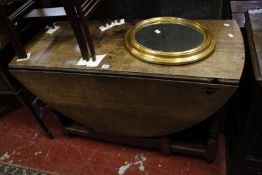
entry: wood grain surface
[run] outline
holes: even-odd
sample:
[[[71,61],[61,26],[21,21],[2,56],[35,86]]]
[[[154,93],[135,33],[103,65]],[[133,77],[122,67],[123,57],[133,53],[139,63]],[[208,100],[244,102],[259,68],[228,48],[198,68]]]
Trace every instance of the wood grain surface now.
[[[45,33],[45,31],[40,32],[26,47],[27,52],[31,52],[31,57],[29,60],[21,62],[16,62],[16,58],[14,58],[10,65],[10,68],[37,69],[46,70],[59,70],[83,72],[91,72],[111,74],[123,74],[140,75],[149,76],[166,77],[174,79],[193,79],[198,81],[211,82],[215,80],[222,82],[228,82],[231,84],[237,84],[241,76],[244,64],[244,57],[245,59],[243,40],[239,27],[235,21],[229,21],[212,20],[210,21],[198,21],[210,30],[216,38],[217,44],[215,52],[208,58],[200,62],[182,66],[166,66],[150,64],[137,59],[131,55],[126,51],[124,43],[124,36],[126,32],[133,24],[126,24],[121,26],[117,26],[105,32],[101,32],[98,28],[101,24],[105,24],[105,22],[97,21],[91,21],[89,25],[97,54],[107,54],[106,57],[98,67],[94,68],[88,68],[85,66],[76,66],[77,62],[80,60],[81,56],[80,52],[70,26],[66,23],[58,23],[62,27],[58,31],[51,35]],[[101,68],[105,64],[110,65],[110,69],[105,70]],[[229,38],[228,34],[232,34],[233,38]],[[224,24],[229,24],[229,27],[224,26]]]
[[[19,80],[33,93],[50,106],[66,116],[78,122],[107,133],[125,136],[144,137],[158,136],[167,135],[190,127],[202,121],[210,116],[223,106],[236,90],[237,86],[227,85],[218,85],[205,83],[168,80],[122,76],[111,76],[101,75],[72,73],[49,71],[40,71],[12,70],[13,75]]]

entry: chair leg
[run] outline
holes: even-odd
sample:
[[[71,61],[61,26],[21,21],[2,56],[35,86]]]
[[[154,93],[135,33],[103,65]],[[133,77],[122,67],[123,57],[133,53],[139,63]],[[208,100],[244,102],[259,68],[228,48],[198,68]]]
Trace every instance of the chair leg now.
[[[67,17],[71,25],[77,41],[82,55],[83,59],[88,60],[91,56],[89,54],[85,38],[85,36],[81,27],[81,22],[80,24],[79,18],[78,18],[74,8],[74,3],[70,0],[63,0],[61,1],[67,14]]]
[[[21,90],[16,94],[18,95],[16,95],[18,99],[28,111],[37,121],[40,126],[44,131],[47,134],[48,138],[53,139],[54,137],[52,133],[45,124],[41,118],[37,113],[34,108],[33,108],[31,104],[21,91]]]
[[[5,13],[4,15],[4,11],[0,5],[0,26],[5,33],[9,39],[16,52],[17,56],[20,58],[26,58],[27,56],[27,54],[19,37],[17,33],[15,28],[6,15]]]
[[[83,59],[88,61],[91,57],[95,62],[95,52],[91,37],[86,21],[84,20],[82,15],[79,14],[81,14],[81,10],[80,7],[75,6],[75,4],[73,1],[69,0],[63,0],[61,1],[63,5],[67,15],[67,17],[71,25],[73,30],[80,49]],[[77,8],[78,12],[76,12],[75,8]]]

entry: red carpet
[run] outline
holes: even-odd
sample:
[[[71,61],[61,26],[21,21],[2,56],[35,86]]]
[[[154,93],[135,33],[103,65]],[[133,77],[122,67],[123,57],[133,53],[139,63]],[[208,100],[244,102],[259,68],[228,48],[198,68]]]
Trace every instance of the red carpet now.
[[[225,158],[225,146],[223,137],[220,138],[219,151],[216,161],[212,164],[208,163],[204,160],[196,158],[173,154],[172,156],[163,156],[161,153],[143,149],[102,142],[76,137],[69,137],[62,134],[58,126],[55,122],[48,114],[44,114],[43,116],[55,135],[55,139],[51,140],[47,138],[43,132],[38,126],[35,120],[22,108],[0,118],[0,161],[6,162],[41,170],[51,172],[62,175],[116,175],[120,174],[125,175],[226,175]]]

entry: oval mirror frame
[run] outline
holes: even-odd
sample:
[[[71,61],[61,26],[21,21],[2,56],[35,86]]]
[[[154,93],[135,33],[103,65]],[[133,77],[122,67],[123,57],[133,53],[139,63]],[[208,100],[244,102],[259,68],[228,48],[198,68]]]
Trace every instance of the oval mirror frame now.
[[[131,54],[140,59],[144,61],[157,64],[172,65],[180,65],[192,63],[202,60],[206,58],[212,54],[215,49],[216,42],[214,38],[210,32],[203,26],[196,22],[189,20],[181,18],[173,17],[157,17],[142,21],[138,23],[127,32],[125,36],[125,44],[126,48]],[[135,39],[136,33],[140,29],[151,25],[164,24],[164,23],[184,25],[190,27],[194,29],[203,35],[203,40],[201,44],[194,48],[189,50],[176,52],[166,52],[155,50],[153,50],[142,45]]]

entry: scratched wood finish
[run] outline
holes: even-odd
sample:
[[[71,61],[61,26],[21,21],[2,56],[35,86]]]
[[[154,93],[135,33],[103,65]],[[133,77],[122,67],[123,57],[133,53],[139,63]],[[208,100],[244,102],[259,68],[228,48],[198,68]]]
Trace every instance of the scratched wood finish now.
[[[232,80],[231,82],[235,84],[239,81],[243,68],[245,55],[242,35],[236,22],[231,20],[225,21],[213,20],[215,21],[198,21],[210,30],[216,38],[217,44],[215,52],[208,58],[202,61],[192,64],[181,66],[165,66],[150,64],[147,63],[135,58],[126,51],[124,44],[124,36],[126,32],[131,26],[131,24],[127,24],[122,26],[117,26],[105,32],[100,32],[98,25],[106,23],[92,22],[88,22],[93,39],[95,48],[97,54],[107,54],[107,56],[99,66],[95,68],[88,68],[84,66],[77,66],[76,64],[79,60],[81,55],[76,42],[72,31],[69,25],[64,23],[58,25],[63,25],[62,29],[51,35],[40,33],[27,45],[26,50],[32,53],[30,60],[22,62],[17,62],[15,57],[10,65],[11,68],[36,68],[57,70],[61,70],[83,72],[89,72],[121,74],[145,74],[149,76],[166,76],[178,78],[182,76],[191,77],[198,80],[203,79],[208,82],[212,81],[215,78],[222,82]],[[100,67],[104,64],[108,64],[111,67],[107,70],[105,70]],[[235,38],[230,38],[227,34],[233,34]],[[231,26],[229,27],[224,27],[225,22]]]
[[[52,35],[41,33],[32,40],[27,46],[27,50],[33,54],[28,61],[17,62],[15,57],[9,66],[12,74],[30,90],[53,108],[76,121],[101,131],[112,134],[134,137],[146,137],[168,135],[192,126],[207,118],[217,111],[231,96],[237,88],[244,64],[244,53],[242,36],[237,25],[234,21],[199,21],[212,31],[217,41],[217,48],[213,55],[201,62],[183,66],[164,66],[147,63],[139,60],[130,55],[125,49],[123,39],[124,35],[132,24],[115,27],[103,33],[98,30],[99,22],[90,23],[90,30],[92,34],[97,54],[108,54],[99,66],[95,68],[88,68],[84,66],[76,66],[77,62],[80,58],[80,52],[68,24],[59,24],[63,28]],[[110,65],[109,69],[101,69],[104,64]],[[234,38],[227,37],[229,33],[233,34]],[[228,23],[231,27],[225,27],[223,23]]]

